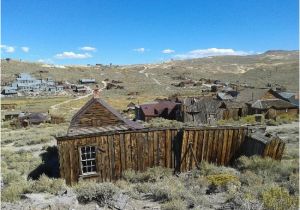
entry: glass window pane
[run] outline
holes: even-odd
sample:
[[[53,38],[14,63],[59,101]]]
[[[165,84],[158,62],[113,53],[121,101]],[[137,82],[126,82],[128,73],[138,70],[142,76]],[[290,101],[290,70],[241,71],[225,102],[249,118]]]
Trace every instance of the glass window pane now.
[[[95,172],[96,170],[96,166],[92,166],[92,171]]]

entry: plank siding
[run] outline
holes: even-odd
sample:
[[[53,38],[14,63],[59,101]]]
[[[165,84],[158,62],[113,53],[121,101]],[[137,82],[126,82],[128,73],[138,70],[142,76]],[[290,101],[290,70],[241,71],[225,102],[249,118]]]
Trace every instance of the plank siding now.
[[[159,166],[176,169],[182,171],[188,171],[196,168],[197,164],[206,161],[220,165],[228,165],[236,158],[243,154],[241,147],[246,143],[252,151],[265,157],[268,156],[275,159],[280,160],[284,150],[285,144],[280,139],[276,139],[264,144],[260,142],[259,144],[254,144],[250,141],[245,141],[247,132],[247,128],[239,127],[235,128],[225,127],[220,128],[212,127],[205,128],[181,129],[170,129],[131,131],[92,136],[88,137],[80,137],[73,139],[64,139],[58,141],[58,145],[60,169],[60,176],[65,179],[67,184],[71,185],[75,183],[80,179],[93,179],[100,182],[113,181],[121,178],[124,171],[131,169],[135,171],[144,171],[151,167]],[[81,171],[80,146],[96,145],[96,164],[97,174],[90,176],[81,175]]]

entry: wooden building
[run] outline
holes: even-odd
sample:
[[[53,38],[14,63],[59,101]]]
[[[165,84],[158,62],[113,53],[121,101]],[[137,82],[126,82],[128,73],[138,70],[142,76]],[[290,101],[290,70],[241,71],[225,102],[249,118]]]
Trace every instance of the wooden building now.
[[[223,103],[222,101],[217,100],[212,97],[205,96],[203,97],[189,97],[181,99],[180,98],[181,106],[181,116],[182,116],[181,120],[184,122],[192,122],[196,125],[207,124],[213,124],[215,121],[223,118],[223,113],[221,108],[220,110],[220,108]]]
[[[136,119],[137,120],[148,121],[152,119],[153,118],[159,117],[171,120],[176,120],[180,119],[180,104],[172,101],[165,100],[161,100],[151,103],[137,105],[135,109]]]
[[[73,117],[67,135],[56,137],[59,151],[60,173],[61,177],[65,179],[67,184],[71,185],[77,182],[81,179],[92,179],[100,182],[105,181],[113,181],[122,177],[122,173],[129,169],[137,171],[143,171],[150,167],[160,166],[171,168],[177,171],[186,171],[195,168],[203,160],[221,165],[229,165],[236,158],[244,153],[243,146],[249,132],[247,127],[205,127],[174,129],[170,128],[152,129],[146,129],[136,123],[123,118],[117,111],[112,108],[102,100],[93,98]],[[261,149],[256,151],[258,155],[271,154],[280,159],[283,151],[277,149],[281,141],[277,141],[268,146],[268,142],[261,145]],[[264,153],[266,148],[268,148],[269,153]]]
[[[281,115],[284,114],[290,115],[293,116],[297,115],[299,112],[299,110],[297,106],[293,104],[290,103],[290,102],[279,99],[268,99],[264,100],[258,100],[254,103],[251,106],[251,113],[254,114],[264,114],[266,119],[276,119],[276,117]]]

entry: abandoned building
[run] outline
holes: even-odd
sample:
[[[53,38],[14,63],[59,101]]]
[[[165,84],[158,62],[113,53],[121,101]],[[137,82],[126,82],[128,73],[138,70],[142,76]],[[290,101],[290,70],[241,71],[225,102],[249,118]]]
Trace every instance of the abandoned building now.
[[[159,100],[161,101],[156,101],[151,103],[136,105],[135,110],[136,120],[148,121],[152,119],[153,118],[160,117],[171,120],[179,120],[180,118],[180,104],[175,102],[164,100]]]
[[[42,123],[46,123],[48,119],[48,115],[44,113],[21,113],[18,118],[18,122],[22,127],[26,127],[32,125],[38,125]]]
[[[92,78],[87,79],[83,78],[84,79],[80,79],[79,82],[81,84],[95,84],[96,82],[96,80],[94,79],[90,79]]]
[[[1,94],[6,95],[15,95],[19,92],[17,91],[28,92],[48,91],[52,92],[55,88],[55,92],[59,92],[63,90],[60,86],[56,86],[54,81],[53,79],[49,77],[45,79],[37,79],[29,74],[27,73],[22,73],[17,76],[15,83],[14,81],[10,86],[6,86],[2,89]]]
[[[184,98],[180,100],[181,106],[181,121],[186,122],[191,122],[195,124],[195,125],[206,124],[214,124],[216,120],[221,119],[222,119],[223,115],[221,109],[219,109],[222,103],[221,101],[217,100],[212,97],[190,97]]]
[[[265,118],[268,119],[276,119],[276,117],[281,115],[284,114],[293,115],[297,115],[299,112],[299,110],[297,106],[292,104],[289,102],[279,99],[268,99],[264,100],[258,100],[254,103],[251,106],[251,111],[249,111],[253,114],[264,114]]]
[[[272,138],[260,140],[254,135],[251,136],[252,130],[247,127],[235,127],[231,126],[223,127],[202,127],[174,129],[170,128],[143,128],[143,126],[135,122],[128,120],[123,117],[114,109],[99,98],[92,98],[75,114],[71,121],[67,134],[64,136],[56,136],[59,154],[60,172],[60,176],[65,179],[67,184],[72,185],[83,179],[95,180],[99,182],[116,180],[121,178],[123,172],[127,170],[144,171],[150,167],[160,166],[170,168],[179,172],[188,171],[199,166],[200,161],[206,161],[220,165],[230,165],[238,156],[246,154],[268,156],[280,160],[282,156],[285,144],[278,138]],[[255,139],[256,145],[252,147],[252,142],[248,137]],[[250,144],[251,146],[245,147],[245,143]]]

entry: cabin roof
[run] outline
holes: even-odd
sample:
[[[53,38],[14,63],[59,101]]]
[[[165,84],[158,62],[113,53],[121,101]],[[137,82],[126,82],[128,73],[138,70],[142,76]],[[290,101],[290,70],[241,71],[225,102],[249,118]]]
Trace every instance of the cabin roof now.
[[[242,90],[241,90],[237,96],[236,101],[241,102],[254,102],[259,99],[263,97],[270,89],[266,89],[250,88],[246,88]]]
[[[261,109],[268,109],[272,107],[278,109],[296,108],[297,107],[289,102],[279,99],[268,99],[266,100],[258,100],[254,103],[252,104],[252,108]]]
[[[142,110],[146,117],[147,116],[157,116],[159,115],[167,109],[169,115],[175,107],[176,107],[177,103],[170,101],[159,101],[149,104],[144,104],[140,105],[141,110]]]

